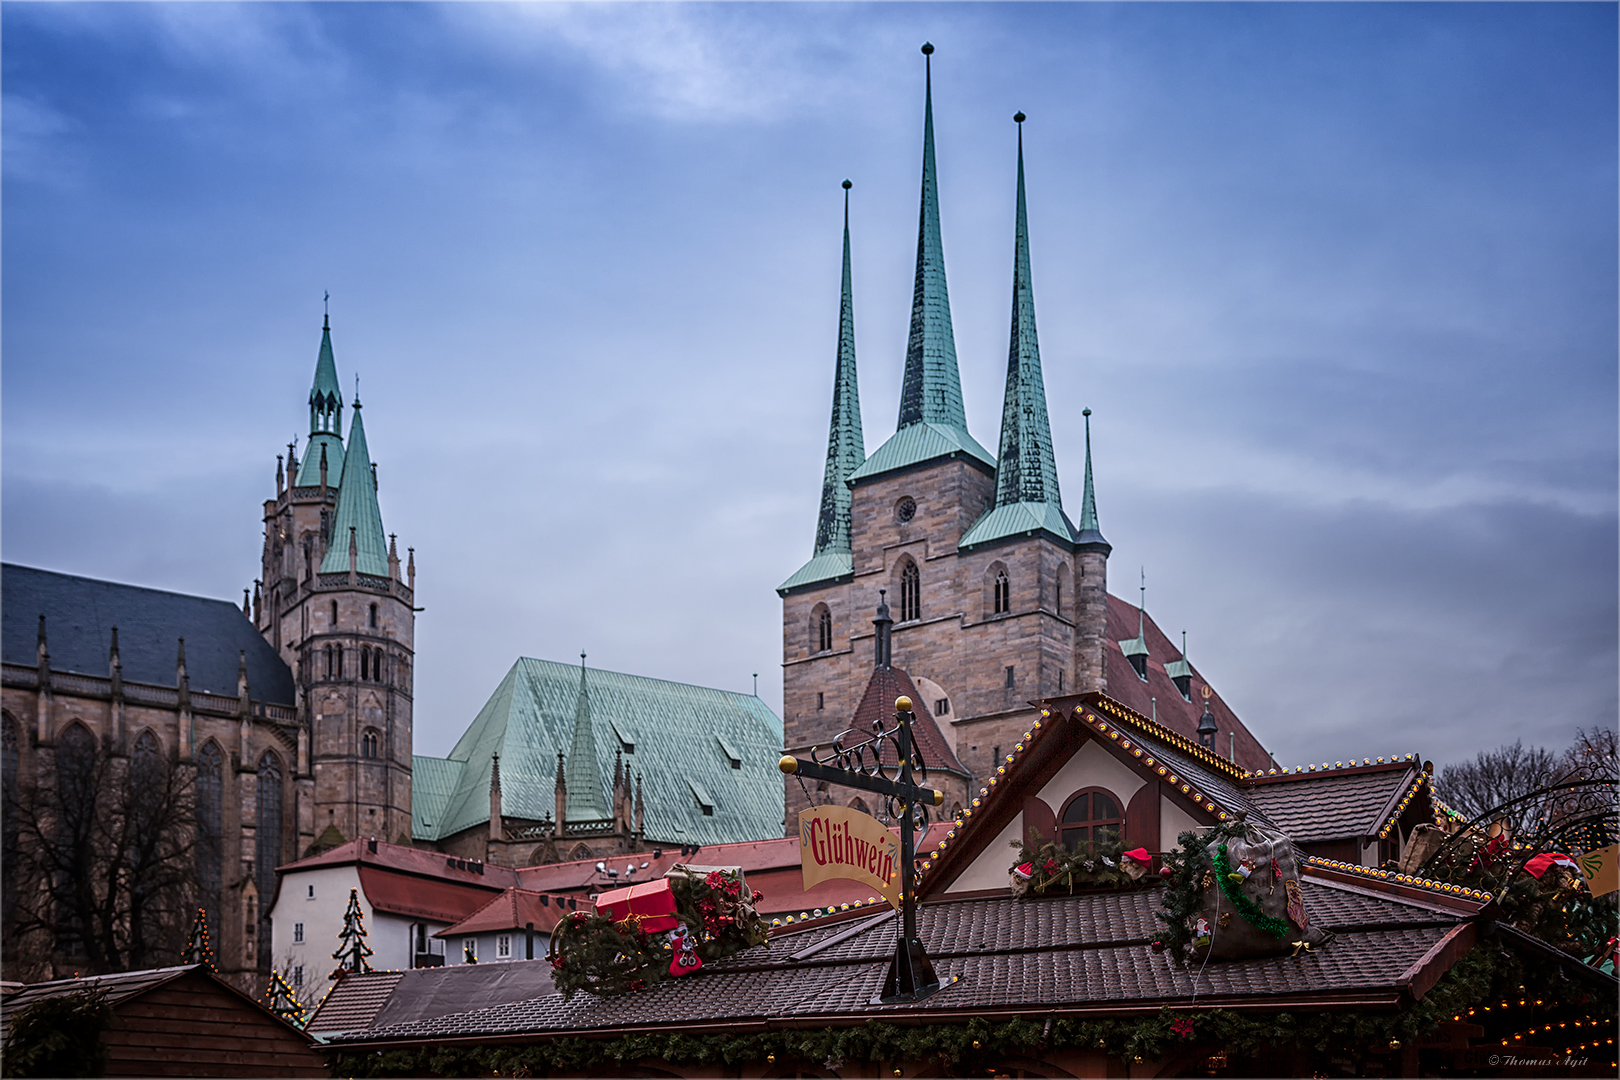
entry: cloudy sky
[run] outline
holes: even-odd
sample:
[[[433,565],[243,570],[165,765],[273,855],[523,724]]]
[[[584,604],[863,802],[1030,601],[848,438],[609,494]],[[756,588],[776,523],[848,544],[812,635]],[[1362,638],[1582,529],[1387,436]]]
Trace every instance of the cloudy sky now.
[[[1617,31],[1614,5],[569,6],[6,4],[3,21],[3,555],[9,561],[230,599],[253,580],[278,451],[307,429],[306,401],[328,289],[340,378],[360,382],[386,526],[417,551],[417,751],[443,754],[518,655],[559,659],[738,690],[752,687],[779,712],[781,615],[773,588],[809,556],[818,502],[836,337],[841,180],[851,178],[857,339],[868,451],[894,431],[917,231],[923,40],[932,40],[945,250],[969,424],[985,446],[996,446],[1011,294],[1015,112],[1025,110],[1035,296],[1060,473],[1075,511],[1083,463],[1081,407],[1093,408],[1098,498],[1115,591],[1130,598],[1145,565],[1149,608],[1283,764],[1415,750],[1442,763],[1513,738],[1561,745],[1577,725],[1614,722],[1617,704]]]

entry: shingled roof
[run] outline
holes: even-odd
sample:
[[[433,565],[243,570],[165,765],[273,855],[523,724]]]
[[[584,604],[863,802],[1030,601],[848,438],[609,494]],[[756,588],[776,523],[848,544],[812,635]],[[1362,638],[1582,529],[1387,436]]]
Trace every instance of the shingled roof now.
[[[1401,798],[1415,788],[1427,786],[1419,761],[1409,760],[1322,773],[1298,773],[1259,778],[1247,796],[1274,823],[1297,842],[1375,836],[1406,807]]]
[[[773,937],[771,943],[636,994],[604,1000],[585,993],[566,1001],[558,995],[338,1037],[333,1042],[367,1047],[534,1038],[555,1034],[764,1029],[782,1023],[835,1026],[871,1022],[947,1022],[1027,1013],[1034,1006],[1047,1015],[1129,1015],[1188,1005],[1194,995],[1203,1007],[1273,1010],[1306,1007],[1395,1008],[1419,998],[1473,942],[1480,903],[1430,893],[1407,895],[1348,882],[1339,874],[1313,867],[1306,870],[1304,897],[1313,919],[1340,936],[1331,947],[1309,955],[1223,963],[1203,969],[1175,964],[1150,946],[1158,931],[1159,888],[1095,893],[1025,902],[1006,897],[946,899],[921,908],[918,931],[939,975],[962,980],[919,1003],[873,1007],[893,950],[893,919],[848,918]]]
[[[235,603],[56,572],[7,563],[0,567],[0,612],[4,663],[36,667],[39,616],[46,615],[47,644],[52,670],[107,677],[112,627],[118,628],[123,680],[170,687],[175,686],[178,639],[185,637],[187,670],[191,689],[236,698],[239,661],[245,651],[250,695],[255,700],[291,706],[295,703],[295,684],[289,667]]]

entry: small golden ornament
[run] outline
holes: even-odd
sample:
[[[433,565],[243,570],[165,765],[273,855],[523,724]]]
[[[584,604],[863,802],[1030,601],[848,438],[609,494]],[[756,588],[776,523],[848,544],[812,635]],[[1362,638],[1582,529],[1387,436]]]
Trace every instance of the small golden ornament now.
[[[776,1060],[776,1056],[773,1054],[767,1054],[767,1064],[774,1064]]]
[[[975,1039],[972,1043],[972,1048],[976,1050],[981,1049],[981,1044],[980,1040]]]
[[[1399,1051],[1402,1047],[1401,1041],[1397,1039],[1391,1039],[1388,1044],[1389,1049],[1392,1051]]]
[[[1202,889],[1207,890],[1213,887],[1215,883],[1215,877],[1212,870],[1206,870],[1203,876],[1201,884]]]

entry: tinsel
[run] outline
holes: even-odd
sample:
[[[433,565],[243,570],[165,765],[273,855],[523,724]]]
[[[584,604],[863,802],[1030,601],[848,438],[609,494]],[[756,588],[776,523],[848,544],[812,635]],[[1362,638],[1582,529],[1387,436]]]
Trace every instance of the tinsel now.
[[[567,998],[582,989],[603,998],[638,991],[669,977],[673,951],[667,933],[642,933],[635,920],[613,921],[602,915],[576,910],[559,922],[552,936],[549,955],[555,987]],[[697,944],[696,953],[706,964],[767,941],[767,926],[752,906],[762,894],[745,894],[739,874],[715,870],[703,878],[670,877],[677,915]]]
[[[1219,844],[1213,859],[1216,880],[1224,896],[1246,920],[1264,932],[1278,938],[1286,936],[1295,929],[1285,920],[1265,914],[1253,900],[1242,891],[1241,885],[1231,883],[1227,875],[1232,873],[1228,857],[1227,844]]]

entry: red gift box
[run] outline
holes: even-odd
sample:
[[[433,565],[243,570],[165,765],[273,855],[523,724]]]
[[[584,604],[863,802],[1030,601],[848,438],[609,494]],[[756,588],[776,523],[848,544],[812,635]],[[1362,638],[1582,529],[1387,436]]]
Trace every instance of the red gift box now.
[[[617,923],[633,917],[640,932],[660,933],[669,931],[682,924],[676,914],[676,903],[669,880],[658,879],[600,894],[596,901],[596,912]]]

